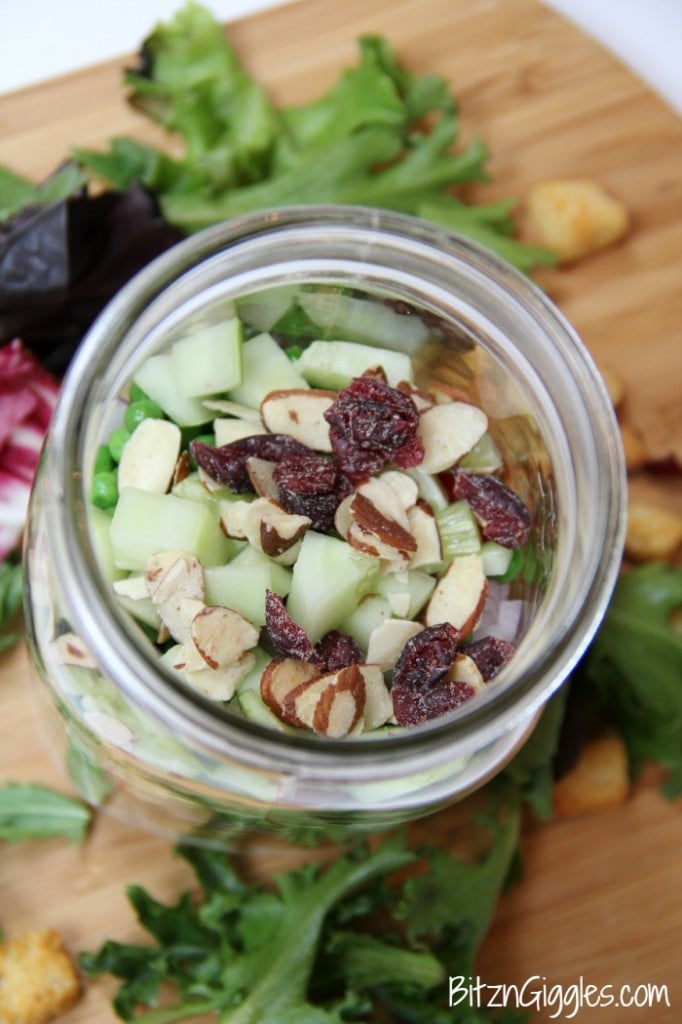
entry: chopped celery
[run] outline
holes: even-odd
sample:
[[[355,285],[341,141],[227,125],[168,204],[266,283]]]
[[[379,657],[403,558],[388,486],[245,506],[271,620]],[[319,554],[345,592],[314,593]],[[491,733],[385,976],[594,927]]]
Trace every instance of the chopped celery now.
[[[438,478],[417,468],[410,468],[403,471],[412,478],[417,485],[419,497],[425,501],[431,506],[432,510],[436,513],[447,508],[449,503],[448,498]]]
[[[468,501],[461,500],[451,504],[445,509],[436,512],[436,519],[441,539],[444,559],[448,561],[459,556],[478,553],[481,548],[481,540],[479,528]]]
[[[301,292],[298,297],[298,303],[313,323],[320,328],[320,338],[336,338],[384,347],[388,338],[393,349],[411,355],[418,351],[430,336],[429,329],[419,315],[402,315],[379,299],[353,297],[338,291],[327,291]]]

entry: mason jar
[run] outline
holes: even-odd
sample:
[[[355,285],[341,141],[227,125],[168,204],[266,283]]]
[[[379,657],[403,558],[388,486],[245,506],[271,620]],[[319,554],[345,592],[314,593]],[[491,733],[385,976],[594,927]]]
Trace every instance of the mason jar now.
[[[616,422],[604,384],[576,333],[539,287],[475,243],[413,218],[368,208],[311,206],[267,211],[233,220],[186,239],[151,264],[119,292],[90,329],[65,378],[35,483],[26,540],[27,619],[31,652],[50,743],[84,798],[145,829],[206,842],[224,842],[243,832],[279,833],[293,841],[376,831],[439,809],[481,786],[504,766],[527,738],[544,705],[578,661],[603,616],[619,568],[624,530],[624,470]],[[506,468],[506,480],[532,510],[531,557],[515,583],[493,585],[491,598],[517,653],[490,686],[453,712],[412,728],[336,740],[300,730],[294,735],[271,730],[199,694],[165,666],[153,645],[116,600],[100,562],[92,530],[89,493],[97,449],[122,416],[121,397],[140,364],[196,322],[212,322],[225,308],[291,293],[293,288],[341,304],[348,295],[376,313],[382,336],[368,341],[412,352],[419,380],[462,391],[485,410]],[[347,338],[367,330],[340,312],[336,322]]]

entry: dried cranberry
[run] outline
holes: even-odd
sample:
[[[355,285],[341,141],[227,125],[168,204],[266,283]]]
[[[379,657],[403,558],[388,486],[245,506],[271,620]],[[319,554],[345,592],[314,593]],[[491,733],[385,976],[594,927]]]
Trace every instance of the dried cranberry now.
[[[245,493],[253,489],[246,467],[248,457],[256,457],[274,462],[289,454],[313,454],[311,449],[286,434],[256,434],[219,447],[215,447],[198,441],[191,441],[189,448],[190,454],[201,468],[214,480],[229,487],[236,493]]]
[[[423,460],[423,445],[418,433],[419,413],[411,397],[373,377],[357,377],[347,387],[341,390],[333,404],[323,415],[329,424],[332,450],[342,472],[353,481],[364,479],[379,472],[389,460],[404,468],[418,465]]]
[[[397,721],[402,725],[414,725],[441,714],[462,702],[462,696],[455,693],[455,687],[461,689],[460,683],[453,687],[444,678],[453,662],[462,641],[462,634],[449,623],[441,623],[422,630],[407,642],[397,662],[393,677],[392,700]]]
[[[296,623],[290,616],[281,597],[267,589],[265,605],[265,625],[271,643],[281,655],[316,664],[325,671],[336,671],[354,664],[362,663],[362,654],[351,637],[338,631],[329,631],[313,646],[304,627]]]
[[[515,647],[507,641],[499,639],[493,636],[487,636],[466,646],[463,650],[476,664],[483,678],[486,682],[494,678],[515,653]]]
[[[519,497],[499,479],[491,475],[475,474],[456,468],[449,471],[447,475],[447,488],[451,497],[468,501],[485,538],[508,548],[520,547],[527,541],[531,526],[531,516],[529,510]]]
[[[469,684],[461,682],[455,683],[443,680],[431,688],[414,692],[408,689],[392,690],[394,712],[396,720],[401,726],[413,726],[429,721],[457,708],[474,696],[475,691]]]
[[[324,635],[314,648],[315,660],[327,671],[333,672],[353,664],[361,664],[363,660],[362,655],[354,640],[349,636],[341,632],[334,630]]]
[[[290,513],[308,516],[312,522],[312,528],[324,533],[331,533],[334,529],[334,517],[341,500],[352,490],[349,482],[342,474],[333,460],[313,453],[302,455],[286,455],[278,463],[274,471],[274,479],[277,484],[279,503]]]
[[[270,590],[266,590],[265,609],[265,624],[268,635],[273,645],[281,655],[307,661],[315,661],[314,649],[305,629],[294,621],[288,613],[281,597]]]

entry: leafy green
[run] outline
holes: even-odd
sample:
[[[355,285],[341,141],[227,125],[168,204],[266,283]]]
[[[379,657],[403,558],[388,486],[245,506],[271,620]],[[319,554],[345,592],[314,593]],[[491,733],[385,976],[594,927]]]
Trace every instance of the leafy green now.
[[[41,206],[74,194],[84,185],[85,179],[83,172],[72,162],[65,165],[44,181],[37,184],[5,167],[0,165],[0,222],[8,219],[23,208],[29,206]]]
[[[31,783],[24,784],[13,782],[7,782],[0,786],[0,839],[13,843],[30,839],[47,838],[55,836],[65,836],[75,843],[83,840],[90,821],[90,810],[80,801],[39,784]]]
[[[520,750],[503,771],[503,776],[513,783],[522,799],[526,801],[536,815],[542,819],[550,819],[552,811],[552,792],[554,780],[554,759],[557,752],[569,688],[563,686],[546,704],[533,731]]]
[[[22,604],[23,590],[22,568],[21,563],[8,560],[0,563],[0,652],[9,648],[19,639],[20,634],[6,629],[16,616]]]
[[[661,564],[649,564],[626,571],[619,579],[603,622],[575,676],[574,683],[603,716],[619,729],[627,745],[633,772],[637,772],[643,761],[650,758],[659,762],[669,770],[666,791],[671,797],[682,792],[682,636],[670,621],[671,612],[682,604],[682,568]]]
[[[518,840],[518,810],[512,807],[485,819],[487,848],[478,862],[465,863],[443,850],[410,851],[403,835],[390,836],[372,850],[361,844],[324,869],[311,864],[277,877],[275,891],[242,881],[223,852],[183,844],[178,850],[192,866],[204,893],[198,902],[185,892],[174,905],[162,905],[137,885],[129,888],[128,897],[141,922],[156,944],[139,946],[107,941],[97,953],[82,953],[81,964],[89,974],[113,973],[121,982],[113,1004],[121,1018],[153,1024],[184,1020],[202,1013],[213,1013],[222,1024],[338,1024],[347,1019],[370,1021],[383,1006],[398,1021],[431,1021],[458,1020],[447,1007],[447,973],[467,973],[489,924]],[[163,984],[169,981],[176,990],[173,1004],[158,1006]],[[398,883],[396,870],[414,864],[422,873]],[[491,1018],[472,1010],[467,1020],[484,1022]]]
[[[187,3],[169,22],[159,24],[142,46],[139,69],[127,73],[131,104],[182,140],[182,154],[177,157],[129,138],[114,138],[107,153],[75,148],[72,154],[84,169],[123,190],[136,180],[155,191],[167,220],[189,233],[233,216],[280,205],[319,203],[345,203],[381,207],[420,216],[478,240],[524,270],[555,260],[549,251],[525,245],[513,237],[512,202],[468,206],[451,192],[453,187],[486,180],[487,147],[477,138],[465,149],[455,150],[459,134],[456,102],[443,76],[414,74],[399,64],[388,40],[374,35],[360,38],[358,65],[345,69],[330,90],[306,105],[276,108],[262,87],[245,70],[225,34],[209,12],[196,3]]]

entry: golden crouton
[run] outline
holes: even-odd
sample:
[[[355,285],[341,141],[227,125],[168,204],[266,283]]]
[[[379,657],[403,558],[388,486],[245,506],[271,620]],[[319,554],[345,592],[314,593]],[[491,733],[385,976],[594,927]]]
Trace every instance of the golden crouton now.
[[[625,546],[626,558],[639,562],[654,561],[668,561],[674,557],[682,541],[682,518],[668,510],[643,502],[629,501]]]
[[[630,793],[630,787],[627,756],[625,746],[621,738],[615,734],[607,734],[591,741],[586,744],[575,767],[555,784],[553,791],[553,805],[556,816],[560,818],[568,818],[601,811],[624,803]]]
[[[0,947],[0,1024],[44,1024],[74,1005],[81,992],[81,981],[57,931],[49,930],[34,931],[3,943]]]
[[[575,179],[545,181],[534,186],[526,196],[525,207],[528,234],[536,243],[553,249],[561,263],[572,261],[613,243],[627,233],[630,217],[624,204],[606,192],[600,184],[589,180]]]

